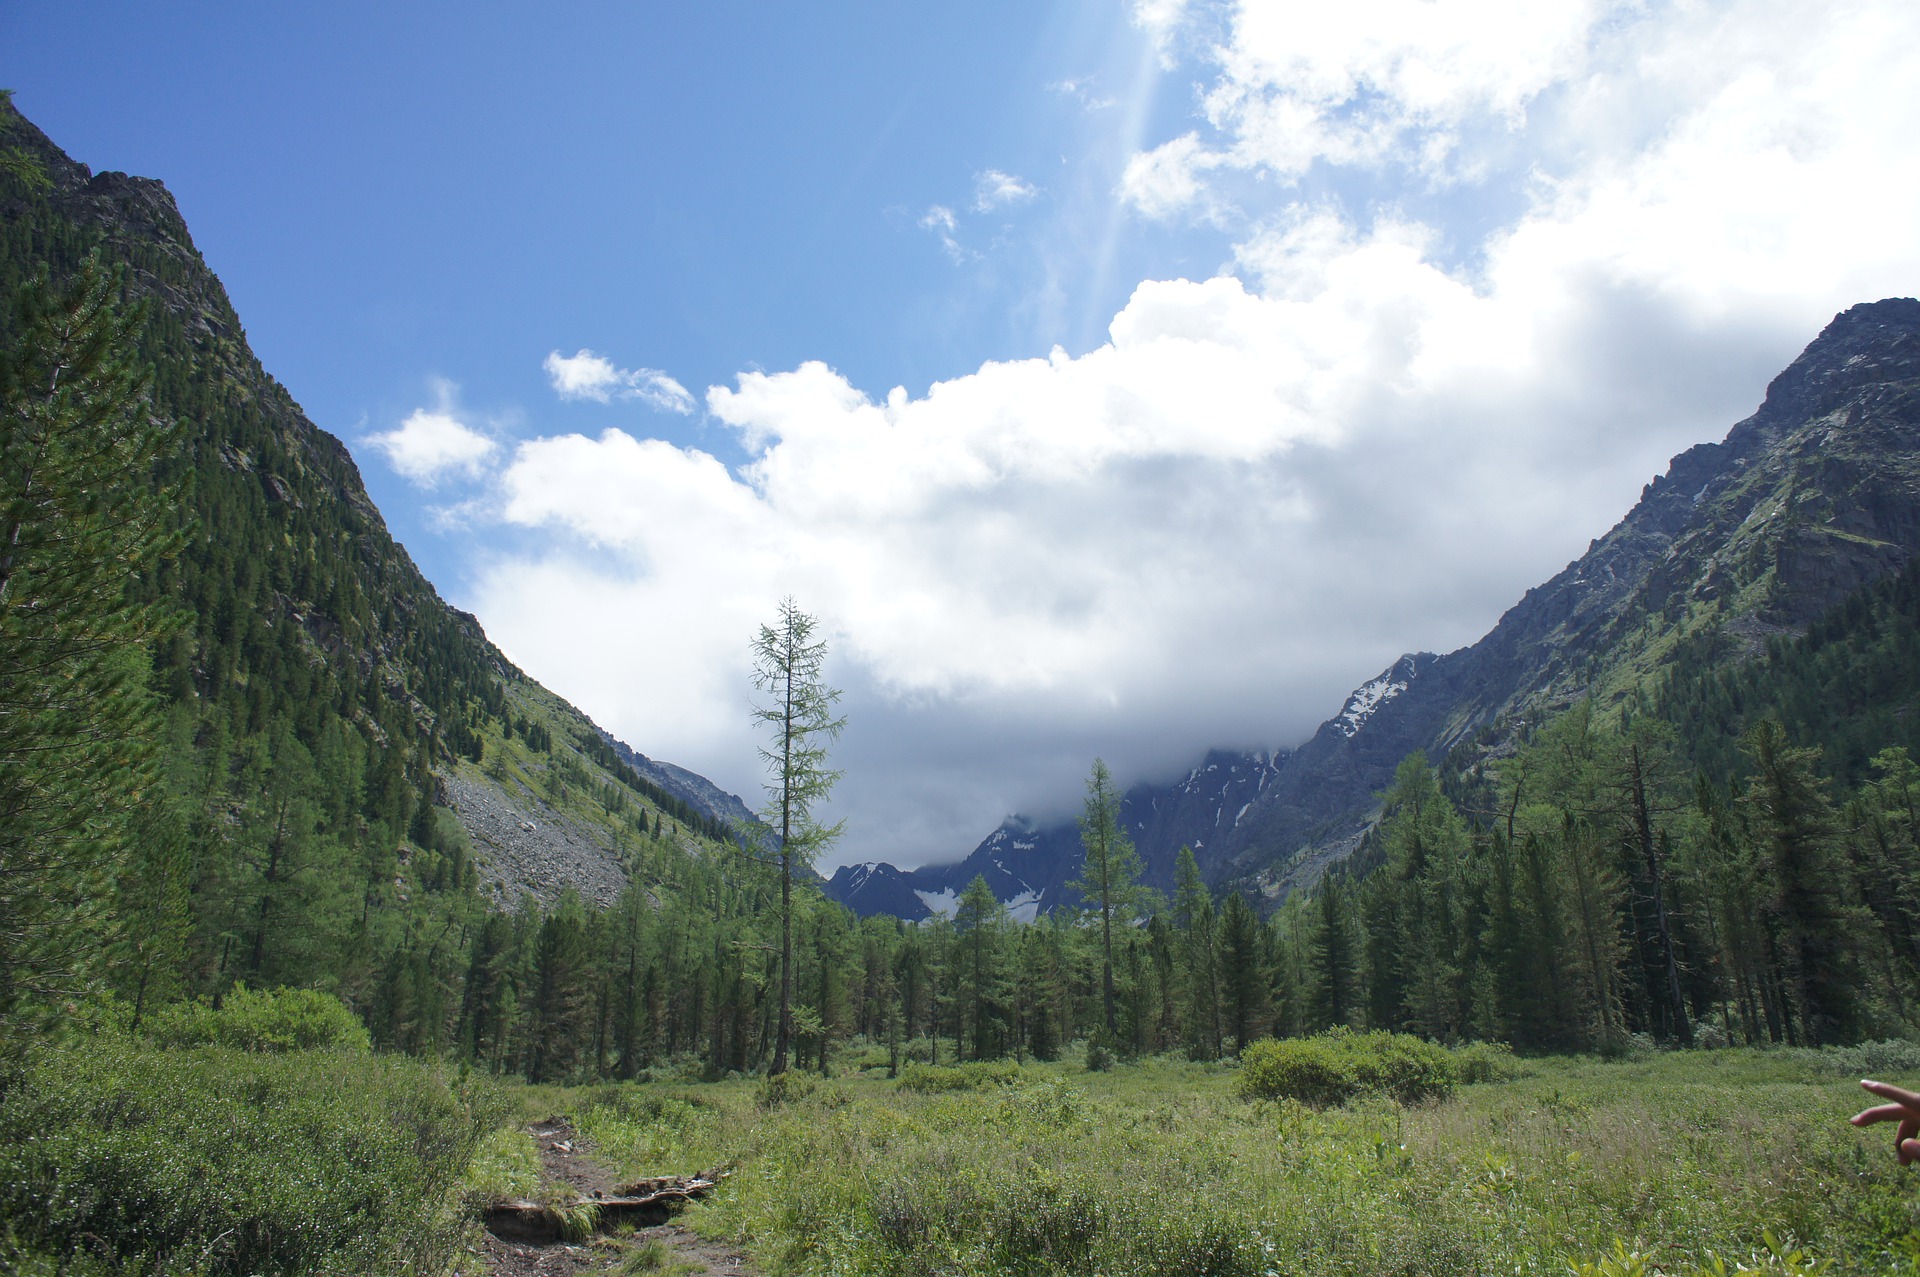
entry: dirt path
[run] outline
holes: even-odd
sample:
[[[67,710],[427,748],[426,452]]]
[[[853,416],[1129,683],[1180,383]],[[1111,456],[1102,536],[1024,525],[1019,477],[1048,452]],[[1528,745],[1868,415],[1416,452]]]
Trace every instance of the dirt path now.
[[[666,1277],[757,1277],[745,1257],[731,1249],[705,1240],[678,1224],[666,1223],[618,1236],[601,1236],[588,1243],[535,1245],[486,1236],[477,1257],[485,1266],[473,1270],[475,1277],[549,1277],[560,1274],[599,1273],[658,1273]],[[527,1127],[538,1145],[545,1179],[568,1186],[584,1198],[612,1195],[616,1187],[614,1178],[590,1156],[590,1150],[564,1118],[553,1118]]]

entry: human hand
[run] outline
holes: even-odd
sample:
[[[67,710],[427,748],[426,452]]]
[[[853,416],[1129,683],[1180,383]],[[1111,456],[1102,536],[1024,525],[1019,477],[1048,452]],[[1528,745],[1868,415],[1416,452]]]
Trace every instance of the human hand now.
[[[1892,1102],[1867,1109],[1849,1119],[1853,1125],[1861,1127],[1888,1121],[1898,1121],[1895,1137],[1896,1154],[1901,1165],[1906,1167],[1920,1158],[1920,1115],[1920,1094],[1877,1081],[1863,1080],[1860,1085],[1870,1093]]]

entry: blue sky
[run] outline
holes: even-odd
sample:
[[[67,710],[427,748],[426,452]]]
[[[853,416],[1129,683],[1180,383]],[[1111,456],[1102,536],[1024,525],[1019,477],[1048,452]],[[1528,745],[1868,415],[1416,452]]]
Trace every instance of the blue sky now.
[[[956,858],[1010,811],[1064,814],[1096,753],[1128,780],[1179,773],[1207,748],[1290,746],[1401,652],[1465,644],[1613,522],[1672,453],[1723,433],[1837,309],[1920,289],[1920,12],[1905,0],[1698,0],[1694,3],[1116,0],[963,6],[58,4],[15,0],[0,11],[0,83],[76,159],[164,179],[246,323],[255,350],[320,425],[349,442],[388,521],[433,581],[526,667],[636,746],[755,797],[745,653],[753,627],[792,593],[829,627],[850,719],[835,812],[849,827],[835,860]]]
[[[23,3],[0,15],[7,76],[23,109],[78,159],[163,178],[179,198],[202,250],[230,288],[258,353],[323,426],[344,435],[406,415],[433,376],[454,380],[474,413],[539,412],[541,429],[603,427],[605,414],[553,404],[540,363],[550,349],[590,347],[702,388],[750,367],[780,368],[823,357],[860,385],[915,389],[992,359],[1091,346],[1151,264],[1211,274],[1226,250],[1219,233],[1173,233],[1111,216],[1108,198],[1130,153],[1118,97],[1131,93],[1151,44],[1121,10],[1104,4],[776,5],[88,5]],[[970,210],[978,174],[1020,175],[1036,193],[983,215]],[[934,205],[957,210],[960,262],[920,222]],[[368,468],[396,528],[409,529],[409,496]],[[696,422],[640,420],[635,428],[712,442]],[[462,566],[423,541],[420,556],[457,576]],[[1187,90],[1178,86],[1164,115],[1180,115]]]

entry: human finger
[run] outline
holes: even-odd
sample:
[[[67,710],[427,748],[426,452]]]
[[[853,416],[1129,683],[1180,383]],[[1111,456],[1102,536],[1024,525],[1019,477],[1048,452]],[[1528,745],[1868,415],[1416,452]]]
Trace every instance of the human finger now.
[[[1872,1107],[1855,1115],[1848,1120],[1856,1126],[1864,1126],[1892,1120],[1895,1121],[1903,1119],[1914,1111],[1898,1104],[1889,1104]]]
[[[1863,1080],[1860,1086],[1871,1093],[1920,1113],[1920,1094],[1885,1083],[1872,1080]]]

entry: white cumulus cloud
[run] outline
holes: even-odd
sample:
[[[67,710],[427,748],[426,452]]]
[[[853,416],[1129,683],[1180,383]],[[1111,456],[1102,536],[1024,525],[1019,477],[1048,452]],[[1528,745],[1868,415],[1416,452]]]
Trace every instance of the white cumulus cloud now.
[[[418,486],[432,488],[449,475],[476,479],[483,473],[490,458],[499,450],[496,441],[460,420],[452,404],[451,386],[441,385],[438,409],[416,409],[392,430],[367,436],[366,441],[382,453],[396,472]]]
[[[590,399],[607,404],[614,398],[636,399],[656,409],[684,415],[692,412],[695,406],[694,396],[679,382],[664,372],[647,368],[623,369],[591,350],[582,349],[572,356],[564,356],[557,350],[551,351],[542,364],[555,391],[562,399]]]

